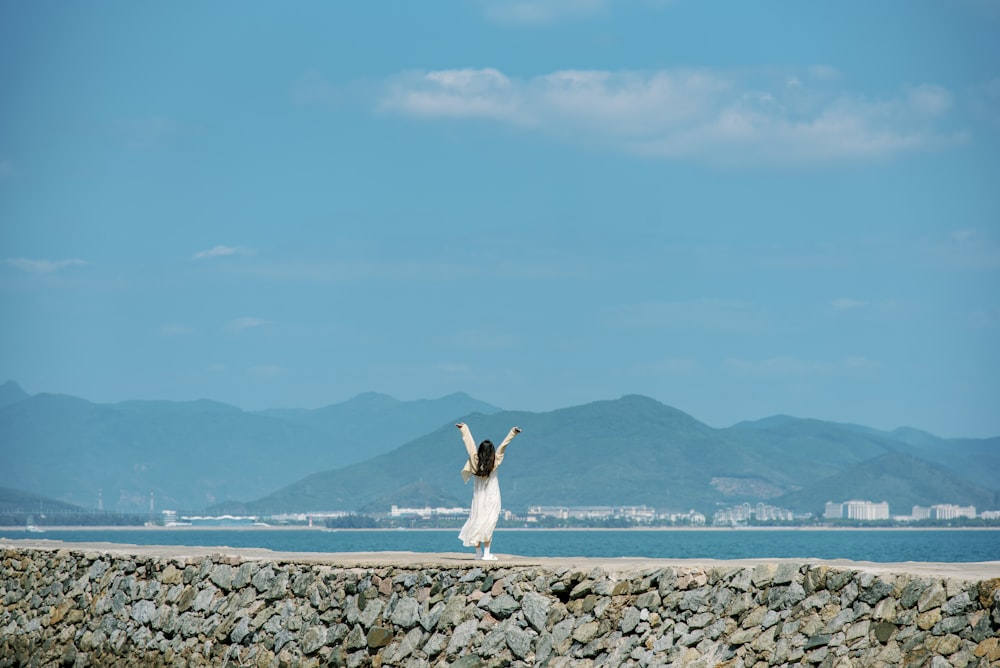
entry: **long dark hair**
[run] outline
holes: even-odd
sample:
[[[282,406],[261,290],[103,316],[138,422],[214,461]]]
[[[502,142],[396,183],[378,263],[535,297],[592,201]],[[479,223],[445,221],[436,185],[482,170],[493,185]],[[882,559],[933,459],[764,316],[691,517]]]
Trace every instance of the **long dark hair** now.
[[[477,451],[477,463],[475,475],[481,477],[488,477],[493,471],[495,464],[495,448],[493,444],[490,440],[484,440],[479,445]]]

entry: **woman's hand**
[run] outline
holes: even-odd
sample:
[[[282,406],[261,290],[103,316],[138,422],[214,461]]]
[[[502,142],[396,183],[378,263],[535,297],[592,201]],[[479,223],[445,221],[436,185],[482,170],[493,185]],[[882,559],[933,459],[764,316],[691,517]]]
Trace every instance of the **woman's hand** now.
[[[522,430],[518,427],[515,426],[512,431],[516,434],[522,433],[521,432]]]
[[[455,426],[460,429],[466,426],[465,423],[456,423],[456,425]]]

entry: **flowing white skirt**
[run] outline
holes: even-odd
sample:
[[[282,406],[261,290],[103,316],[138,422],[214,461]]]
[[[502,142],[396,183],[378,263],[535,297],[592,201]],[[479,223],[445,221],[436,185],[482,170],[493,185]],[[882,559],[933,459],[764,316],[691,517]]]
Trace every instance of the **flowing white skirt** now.
[[[472,547],[479,543],[491,541],[501,508],[501,495],[496,470],[488,478],[473,476],[474,487],[470,515],[460,532],[459,537],[464,546]]]

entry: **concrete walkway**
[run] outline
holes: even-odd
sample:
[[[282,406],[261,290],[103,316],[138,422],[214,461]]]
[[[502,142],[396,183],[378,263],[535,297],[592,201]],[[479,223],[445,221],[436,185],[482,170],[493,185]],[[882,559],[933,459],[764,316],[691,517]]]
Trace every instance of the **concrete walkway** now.
[[[490,562],[475,561],[471,553],[361,552],[342,553],[280,552],[257,548],[252,548],[139,545],[97,542],[68,542],[40,539],[4,539],[0,540],[0,548],[28,548],[57,551],[62,550],[189,559],[221,554],[246,560],[267,560],[321,564],[345,567],[379,567],[383,566],[452,568],[463,565],[484,567],[539,566],[551,569],[570,567],[577,570],[589,570],[598,567],[609,573],[630,572],[676,566],[687,568],[754,566],[761,564],[802,563],[825,565],[835,568],[881,573],[907,573],[919,576],[981,581],[1000,578],[1000,561],[978,562],[918,562],[880,563],[843,560],[803,559],[753,559],[731,560],[694,559],[592,558],[545,558],[498,554],[498,561]]]

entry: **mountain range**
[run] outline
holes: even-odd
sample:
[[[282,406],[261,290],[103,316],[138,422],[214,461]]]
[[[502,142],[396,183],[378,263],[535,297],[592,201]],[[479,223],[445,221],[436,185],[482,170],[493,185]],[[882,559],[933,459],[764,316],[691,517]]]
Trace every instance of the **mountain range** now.
[[[316,410],[271,410],[251,412],[209,400],[187,402],[143,401],[101,404],[63,395],[28,395],[13,382],[0,386],[0,438],[5,466],[0,467],[0,484],[91,508],[97,506],[99,490],[104,508],[121,512],[148,509],[152,492],[155,508],[265,514],[330,510],[377,511],[396,506],[464,506],[472,494],[459,475],[466,454],[454,422],[468,422],[476,439],[500,441],[514,424],[524,429],[510,446],[500,474],[504,507],[517,511],[533,505],[645,505],[664,510],[711,512],[719,507],[760,501],[802,512],[822,513],[824,502],[858,498],[889,502],[893,514],[907,514],[912,506],[950,503],[1000,509],[1000,439],[946,439],[908,428],[885,432],[861,426],[781,416],[716,429],[648,397],[633,395],[541,413],[505,411],[460,393],[434,400],[403,402],[374,392]]]

